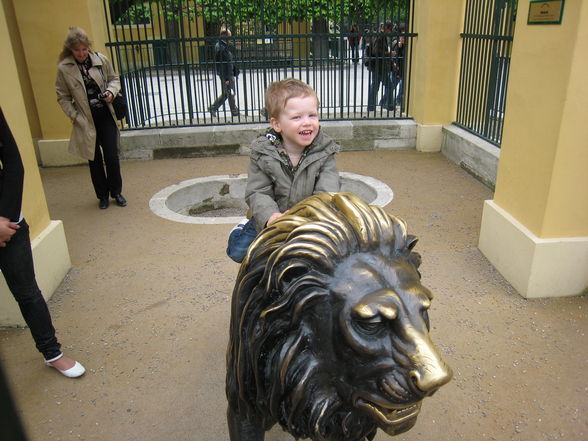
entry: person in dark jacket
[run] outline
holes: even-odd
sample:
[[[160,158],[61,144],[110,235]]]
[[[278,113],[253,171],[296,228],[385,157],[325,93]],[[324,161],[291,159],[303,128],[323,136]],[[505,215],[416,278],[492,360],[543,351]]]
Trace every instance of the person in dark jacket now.
[[[403,102],[404,79],[405,43],[405,36],[403,35],[406,31],[406,27],[404,23],[401,23],[398,27],[397,33],[401,34],[396,38],[392,47],[391,46],[392,66],[390,77],[389,88],[385,94],[384,100],[387,106],[388,110],[394,110],[394,105],[401,106]],[[398,86],[398,92],[395,91]]]
[[[28,225],[21,212],[24,177],[24,169],[18,148],[0,107],[0,269],[10,290],[17,302],[34,340],[37,348],[43,355],[46,365],[54,368],[67,377],[74,378],[83,375],[85,371],[84,367],[78,362],[63,355],[60,344],[57,339],[48,308],[36,281]]]
[[[361,37],[361,35],[357,24],[352,24],[349,35],[348,39],[349,45],[351,52],[351,57],[354,63],[359,63],[359,48]]]
[[[370,72],[368,92],[368,104],[367,108],[368,112],[375,111],[377,98],[381,84],[385,93],[390,87],[390,73],[392,64],[387,35],[392,31],[392,23],[387,21],[383,27],[383,33],[376,37],[371,48],[370,60],[368,64],[368,69]],[[388,103],[382,98],[380,105],[386,108]]]
[[[338,192],[340,188],[340,180],[334,157],[340,150],[340,146],[320,129],[318,108],[319,104],[315,91],[307,84],[297,79],[289,78],[270,84],[266,92],[265,103],[272,128],[252,142],[245,197],[252,216],[249,220],[245,218],[231,231],[227,249],[228,256],[236,262],[241,262],[245,256],[249,246],[261,230],[285,214],[293,205],[310,196],[324,192]]]
[[[228,98],[231,113],[233,117],[239,116],[239,110],[236,105],[235,100],[235,78],[239,72],[234,62],[234,57],[230,46],[227,41],[227,38],[232,36],[230,30],[226,29],[221,32],[219,41],[215,45],[215,65],[217,74],[221,81],[221,95],[209,107],[212,117],[217,116],[217,111],[225,102]]]

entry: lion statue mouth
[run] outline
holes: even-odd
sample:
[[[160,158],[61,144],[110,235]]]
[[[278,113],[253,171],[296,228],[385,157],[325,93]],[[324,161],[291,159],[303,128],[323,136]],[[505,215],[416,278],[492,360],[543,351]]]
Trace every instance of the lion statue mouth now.
[[[398,406],[388,407],[381,403],[377,404],[364,398],[358,398],[355,403],[356,407],[363,410],[368,413],[377,421],[380,428],[390,435],[394,435],[405,431],[409,429],[413,426],[421,409],[422,401],[406,406]]]

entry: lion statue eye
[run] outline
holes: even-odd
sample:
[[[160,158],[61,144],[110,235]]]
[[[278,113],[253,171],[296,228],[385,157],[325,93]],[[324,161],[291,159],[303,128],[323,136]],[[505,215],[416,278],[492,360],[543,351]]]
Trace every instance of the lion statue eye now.
[[[384,325],[383,319],[379,316],[378,316],[367,319],[360,319],[356,321],[358,327],[365,333],[372,334],[376,333],[382,329]]]

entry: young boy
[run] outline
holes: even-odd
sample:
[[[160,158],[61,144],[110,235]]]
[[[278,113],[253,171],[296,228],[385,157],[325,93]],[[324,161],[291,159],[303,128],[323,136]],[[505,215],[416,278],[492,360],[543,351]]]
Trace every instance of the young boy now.
[[[339,174],[336,167],[334,155],[340,151],[340,147],[327,135],[320,130],[318,110],[319,104],[315,91],[307,84],[296,79],[290,78],[270,84],[266,91],[265,104],[270,120],[271,126],[267,133],[254,140],[251,147],[250,162],[245,197],[252,216],[249,220],[245,219],[231,231],[228,243],[227,254],[236,262],[242,261],[250,244],[261,230],[286,213],[293,205],[311,195],[326,192],[338,192],[340,188]]]

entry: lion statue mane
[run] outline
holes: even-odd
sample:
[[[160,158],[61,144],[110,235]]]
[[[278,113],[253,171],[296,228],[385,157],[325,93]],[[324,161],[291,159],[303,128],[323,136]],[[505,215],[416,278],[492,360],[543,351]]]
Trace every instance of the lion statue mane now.
[[[294,206],[287,214],[262,231],[250,247],[239,271],[232,297],[229,346],[227,352],[226,390],[228,401],[228,424],[231,441],[263,441],[265,432],[277,423],[296,438],[309,438],[316,441],[353,441],[372,440],[378,428],[393,436],[414,426],[424,397],[431,395],[452,377],[451,370],[443,361],[429,337],[428,309],[432,298],[431,292],[420,283],[420,256],[412,251],[417,239],[407,234],[405,222],[349,193],[323,193],[308,198]]]

